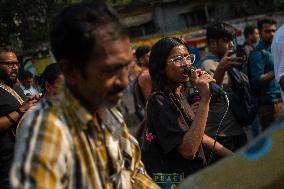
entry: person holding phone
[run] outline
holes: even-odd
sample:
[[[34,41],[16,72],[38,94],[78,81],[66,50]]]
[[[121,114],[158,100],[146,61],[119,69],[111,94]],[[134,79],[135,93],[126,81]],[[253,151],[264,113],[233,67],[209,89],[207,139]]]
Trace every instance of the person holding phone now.
[[[234,28],[230,25],[225,23],[216,23],[208,26],[206,33],[208,46],[208,52],[201,60],[197,65],[202,69],[208,72],[216,81],[216,83],[222,87],[224,91],[228,92],[232,92],[230,80],[228,76],[228,71],[234,67],[239,67],[243,62],[243,58],[235,55],[233,51],[234,47],[234,41],[236,33]],[[247,142],[247,138],[243,128],[237,121],[231,110],[229,109],[227,114],[224,118],[222,126],[219,129],[219,133],[217,133],[218,127],[220,122],[226,111],[227,107],[226,100],[221,97],[214,96],[211,101],[209,109],[208,119],[207,120],[205,133],[209,136],[213,137],[217,134],[217,141],[219,142],[229,149],[233,151],[238,149],[243,146]],[[216,154],[213,159],[216,160],[222,158],[217,155]]]
[[[26,97],[24,93],[21,89],[16,83],[18,78],[19,62],[17,58],[16,53],[11,49],[0,47],[0,189],[9,189],[10,187],[9,173],[11,168],[12,162],[14,155],[15,138],[17,125],[21,118],[24,113],[28,110],[35,104],[37,100],[33,99],[33,97]]]

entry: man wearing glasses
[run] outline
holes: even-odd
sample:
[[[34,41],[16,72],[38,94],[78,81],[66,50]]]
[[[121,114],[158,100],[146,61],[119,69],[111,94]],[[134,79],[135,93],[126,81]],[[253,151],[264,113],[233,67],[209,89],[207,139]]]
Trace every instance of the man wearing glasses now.
[[[258,101],[258,113],[260,120],[262,130],[264,130],[270,126],[273,122],[281,117],[282,113],[282,102],[281,97],[280,86],[278,82],[276,81],[274,71],[274,63],[272,58],[271,49],[271,44],[277,27],[276,25],[276,21],[269,18],[265,18],[265,19],[258,21],[257,25],[260,33],[260,41],[253,52],[251,54],[249,58],[249,69],[251,78],[251,82],[256,90]]]
[[[9,188],[9,172],[14,154],[15,134],[16,127],[22,115],[32,106],[35,101],[29,99],[25,102],[25,96],[23,92],[20,88],[16,83],[18,74],[19,63],[16,55],[13,51],[4,48],[0,48],[0,188],[3,189]]]

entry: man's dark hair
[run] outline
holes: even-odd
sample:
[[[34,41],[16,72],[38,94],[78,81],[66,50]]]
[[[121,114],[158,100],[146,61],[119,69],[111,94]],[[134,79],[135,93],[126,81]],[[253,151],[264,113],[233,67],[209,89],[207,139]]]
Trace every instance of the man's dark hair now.
[[[149,60],[149,72],[154,85],[154,88],[166,84],[164,72],[165,71],[166,63],[168,57],[171,51],[174,47],[179,46],[181,45],[186,47],[186,43],[182,40],[178,38],[172,37],[166,37],[161,39],[156,43],[154,44],[151,50],[151,52]]]
[[[49,64],[45,69],[41,75],[41,81],[44,86],[44,82],[46,81],[50,84],[52,85],[58,77],[62,73],[60,69],[60,67],[58,63],[51,63],[53,64]]]
[[[151,48],[148,46],[140,46],[136,49],[135,54],[137,60],[138,60],[146,54],[150,52]]]
[[[11,49],[6,47],[0,47],[0,53],[4,53],[3,52],[5,53],[7,52],[11,52],[15,53],[14,50]]]
[[[260,31],[262,29],[263,25],[267,24],[272,25],[276,25],[276,21],[274,19],[270,18],[266,18],[259,20],[257,23],[257,27],[259,30]]]
[[[29,78],[34,78],[34,75],[29,71],[24,71],[21,75],[21,80],[24,81]]]
[[[250,36],[249,35],[253,34],[256,28],[256,26],[248,25],[244,28],[244,35],[246,39]]]
[[[235,38],[236,34],[236,29],[232,26],[228,24],[224,23],[216,23],[207,27],[206,31],[206,35],[208,43],[210,42],[210,40],[226,39],[233,40]]]
[[[107,37],[109,37],[109,40],[115,40],[122,36],[126,34],[126,32],[123,26],[115,12],[104,2],[99,0],[93,3],[85,3],[75,4],[65,9],[54,18],[50,34],[51,48],[57,62],[63,59],[65,59],[71,64],[80,69],[82,73],[84,73],[87,62],[92,52],[98,46],[97,41],[97,37],[96,35],[99,30],[107,26],[108,26]]]

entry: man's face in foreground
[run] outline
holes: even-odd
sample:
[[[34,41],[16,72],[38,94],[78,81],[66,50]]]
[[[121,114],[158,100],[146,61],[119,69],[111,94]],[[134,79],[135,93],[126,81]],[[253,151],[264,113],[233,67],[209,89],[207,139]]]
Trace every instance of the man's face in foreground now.
[[[98,38],[97,44],[100,44],[94,50],[87,63],[84,74],[78,70],[76,76],[76,80],[72,83],[76,85],[76,91],[91,108],[106,107],[111,107],[116,105],[122,97],[123,93],[123,89],[127,88],[128,82],[128,72],[129,66],[133,59],[133,55],[131,50],[131,46],[129,38],[127,36],[123,36],[114,41],[103,41],[103,38]]]

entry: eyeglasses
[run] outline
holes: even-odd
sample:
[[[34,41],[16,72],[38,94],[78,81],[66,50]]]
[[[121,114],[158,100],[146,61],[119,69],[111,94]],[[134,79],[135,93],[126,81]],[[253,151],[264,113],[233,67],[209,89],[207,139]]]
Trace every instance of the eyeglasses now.
[[[182,66],[190,64],[194,62],[195,60],[195,56],[194,54],[190,54],[186,56],[183,56],[179,55],[170,59],[169,61],[173,63],[177,66]]]
[[[19,66],[19,62],[15,61],[0,61],[0,65],[5,65],[9,68],[12,68],[16,66],[18,67]]]

